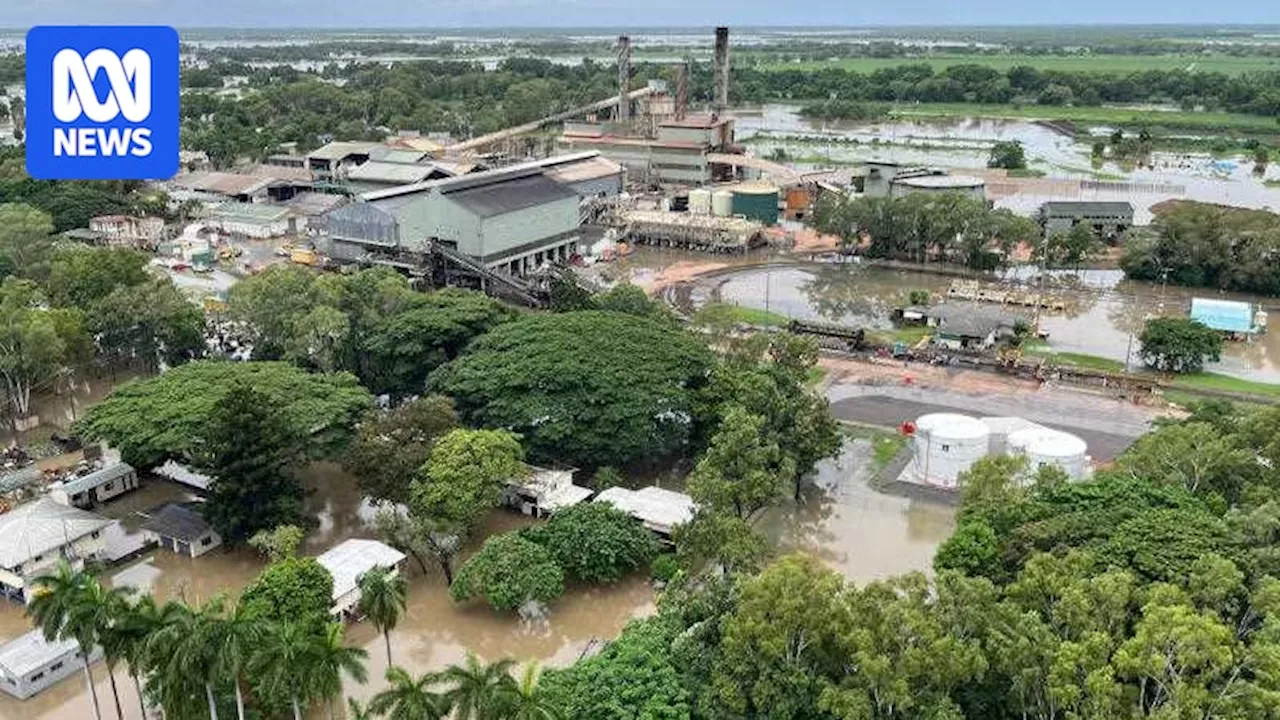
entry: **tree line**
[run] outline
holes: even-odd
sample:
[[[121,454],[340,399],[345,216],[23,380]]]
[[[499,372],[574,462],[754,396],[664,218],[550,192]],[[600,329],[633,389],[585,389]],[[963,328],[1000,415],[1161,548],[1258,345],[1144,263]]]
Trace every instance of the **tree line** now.
[[[656,616],[634,622],[600,654],[546,674],[543,690],[573,718],[743,718],[1063,720],[1074,718],[1268,717],[1280,710],[1280,691],[1273,662],[1280,640],[1280,583],[1276,566],[1277,409],[1246,413],[1221,402],[1196,406],[1189,419],[1165,422],[1091,479],[1072,483],[1056,468],[1032,470],[1020,458],[984,458],[963,476],[958,528],[936,554],[934,579],[916,573],[855,587],[810,555],[790,555],[766,564],[691,566],[663,593]]]
[[[1127,276],[1134,279],[1280,296],[1280,218],[1268,211],[1239,209],[1181,200],[1157,212],[1151,235],[1131,234],[1120,264]]]

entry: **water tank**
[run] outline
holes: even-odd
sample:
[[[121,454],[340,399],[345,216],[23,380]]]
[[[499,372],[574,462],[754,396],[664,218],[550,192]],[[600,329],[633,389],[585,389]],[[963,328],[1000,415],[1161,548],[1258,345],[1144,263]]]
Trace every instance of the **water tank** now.
[[[714,192],[711,197],[712,210],[712,214],[718,217],[727,217],[734,213],[734,195],[731,191],[722,189]]]
[[[744,216],[749,219],[760,222],[766,225],[775,225],[778,221],[779,189],[775,186],[763,183],[742,184],[733,190],[732,209],[732,214]]]
[[[1008,436],[1008,447],[1010,455],[1021,455],[1027,458],[1029,470],[1033,472],[1046,465],[1054,465],[1060,468],[1072,479],[1084,479],[1088,473],[1087,444],[1077,436],[1049,428],[1040,427],[1018,431]]]
[[[913,443],[913,470],[918,482],[948,488],[956,489],[958,476],[969,469],[975,462],[988,454],[990,431],[985,423],[966,415],[946,413],[924,415],[917,420]]]
[[[688,211],[693,214],[702,215],[707,215],[711,214],[711,191],[704,189],[694,189],[689,192],[688,199]]]

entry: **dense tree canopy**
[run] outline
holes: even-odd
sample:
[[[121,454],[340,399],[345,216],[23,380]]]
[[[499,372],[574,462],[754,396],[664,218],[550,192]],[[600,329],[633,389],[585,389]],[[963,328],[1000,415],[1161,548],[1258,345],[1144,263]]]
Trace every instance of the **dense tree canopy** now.
[[[361,421],[358,434],[349,447],[343,461],[346,468],[355,476],[362,491],[369,497],[396,502],[407,501],[411,482],[424,466],[437,439],[457,426],[458,419],[451,400],[438,394],[413,399],[389,410],[372,412]]]
[[[77,430],[88,438],[105,441],[119,449],[126,461],[139,467],[151,467],[170,459],[194,463],[202,456],[197,441],[209,424],[216,404],[235,386],[250,386],[288,422],[290,440],[308,457],[329,457],[341,452],[352,435],[357,421],[372,404],[368,393],[349,374],[310,374],[286,363],[201,361],[185,364],[158,376],[127,383],[89,410],[77,424]]]
[[[31,394],[38,388],[50,388],[57,376],[87,361],[91,353],[91,340],[84,327],[83,315],[79,310],[48,307],[43,294],[35,283],[9,276],[0,285],[0,371],[15,418],[27,418],[31,413]]]
[[[458,573],[449,590],[455,600],[462,601],[475,597],[483,597],[495,610],[516,610],[529,602],[548,603],[561,595],[564,589],[564,573],[546,548],[523,537],[518,533],[506,533],[489,538],[477,553],[471,557]]]
[[[1248,210],[1187,201],[1180,201],[1156,212],[1153,237],[1135,236],[1126,246],[1121,265],[1128,277],[1159,282],[1280,295],[1280,263],[1275,262],[1280,250],[1280,217],[1264,210]]]
[[[855,245],[866,239],[864,251],[868,256],[925,262],[944,261],[981,269],[992,269],[1004,263],[1018,242],[1034,243],[1041,229],[1033,222],[1006,209],[991,209],[983,199],[960,193],[911,193],[900,197],[853,197],[844,199],[828,194],[818,203],[811,218],[812,226],[821,232],[838,236],[847,244]]]
[[[653,461],[683,453],[694,423],[694,391],[705,382],[713,359],[701,341],[667,322],[614,312],[588,311],[527,317],[499,326],[472,344],[462,357],[436,371],[428,381],[431,388],[455,398],[460,415],[472,425],[507,428],[521,434],[532,459],[589,468]]]
[[[526,538],[547,548],[555,562],[563,569],[568,579],[596,583],[614,582],[631,572],[648,565],[658,552],[658,544],[652,533],[632,517],[606,503],[588,502],[557,511],[546,523],[532,527],[523,533]]]
[[[244,590],[240,601],[249,616],[278,621],[327,621],[332,600],[333,579],[329,572],[313,558],[306,557],[302,558],[291,557],[272,563]]]
[[[1201,372],[1206,361],[1220,361],[1223,339],[1220,333],[1197,321],[1184,318],[1156,318],[1147,321],[1139,338],[1141,358],[1148,367],[1158,370],[1179,373]]]

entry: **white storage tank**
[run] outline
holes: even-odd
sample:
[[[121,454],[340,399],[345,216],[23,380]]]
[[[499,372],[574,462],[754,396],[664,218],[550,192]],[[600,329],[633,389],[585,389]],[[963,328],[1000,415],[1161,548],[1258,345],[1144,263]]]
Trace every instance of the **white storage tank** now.
[[[1041,427],[1023,430],[1010,434],[1007,441],[1010,455],[1021,455],[1027,458],[1029,471],[1033,473],[1046,465],[1054,465],[1063,470],[1070,478],[1078,480],[1088,476],[1089,458],[1087,454],[1087,444],[1077,436],[1049,428]]]
[[[722,189],[714,192],[711,196],[712,214],[718,217],[728,217],[732,214],[734,193],[729,190]]]
[[[702,215],[710,215],[712,207],[711,192],[708,190],[699,188],[691,190],[688,197],[688,210],[691,214]]]
[[[913,470],[918,482],[952,489],[956,488],[959,475],[968,470],[975,462],[988,454],[990,430],[986,424],[975,418],[965,415],[949,413],[938,413],[922,416],[916,421],[913,442]]]

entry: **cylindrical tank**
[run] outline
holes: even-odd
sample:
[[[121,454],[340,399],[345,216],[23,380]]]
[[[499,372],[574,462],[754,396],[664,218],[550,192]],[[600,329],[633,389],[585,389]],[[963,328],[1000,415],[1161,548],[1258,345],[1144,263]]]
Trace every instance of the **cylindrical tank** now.
[[[713,192],[711,196],[712,214],[718,217],[727,217],[734,213],[734,193],[728,190],[721,189]]]
[[[987,455],[990,431],[986,424],[975,418],[966,415],[946,413],[924,415],[917,420],[913,443],[913,469],[918,482],[948,488],[957,488],[959,475],[967,470],[978,460]]]
[[[1073,479],[1082,479],[1086,477],[1088,470],[1087,444],[1077,436],[1049,428],[1040,427],[1023,430],[1010,434],[1007,441],[1010,455],[1023,455],[1027,458],[1029,471],[1034,472],[1047,465],[1057,466]]]
[[[737,186],[733,192],[733,214],[744,216],[749,219],[760,222],[766,225],[775,225],[778,221],[779,189],[775,186],[763,183],[750,183]]]
[[[711,191],[699,188],[690,191],[688,197],[688,210],[691,214],[706,215],[711,214]]]

